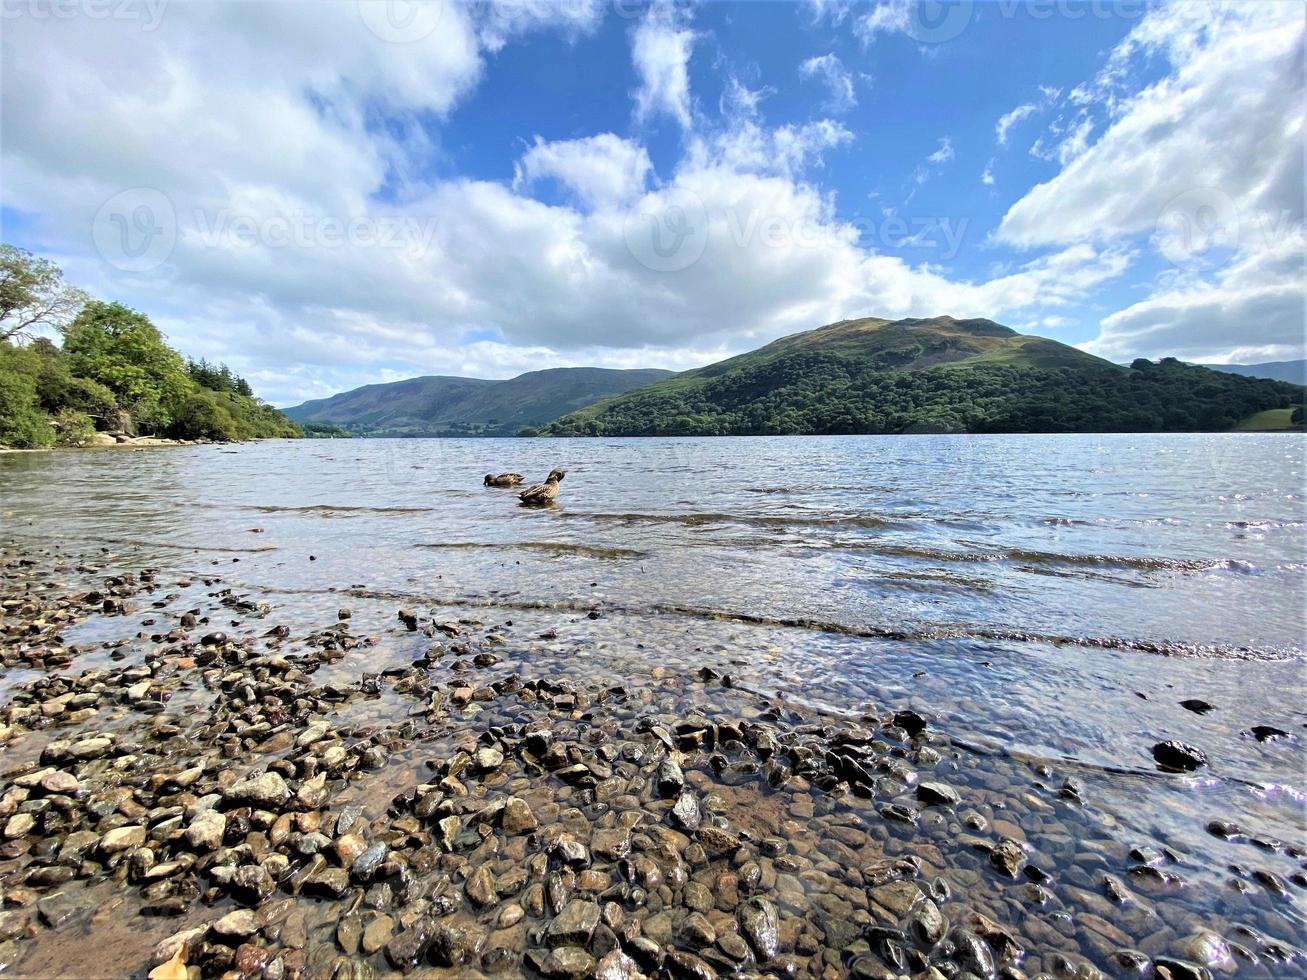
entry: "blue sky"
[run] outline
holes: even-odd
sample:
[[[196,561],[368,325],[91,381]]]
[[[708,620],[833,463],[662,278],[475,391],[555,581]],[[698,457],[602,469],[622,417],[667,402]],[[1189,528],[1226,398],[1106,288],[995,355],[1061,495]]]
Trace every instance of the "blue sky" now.
[[[3,238],[61,261],[73,282],[147,311],[185,353],[227,361],[278,405],[416,373],[500,377],[560,364],[689,368],[834,319],[856,316],[985,316],[1120,360],[1173,354],[1194,360],[1254,361],[1303,356],[1303,7],[1289,4],[1142,4],[1131,0],[856,4],[848,2],[660,4],[368,0],[355,4],[152,2],[50,6],[28,0],[6,7],[0,153]]]

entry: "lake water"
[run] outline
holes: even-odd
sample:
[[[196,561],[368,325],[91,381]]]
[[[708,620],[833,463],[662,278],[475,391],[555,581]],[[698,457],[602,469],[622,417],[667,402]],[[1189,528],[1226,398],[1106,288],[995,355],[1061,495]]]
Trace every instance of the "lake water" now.
[[[1200,924],[1253,948],[1230,930],[1242,923],[1285,944],[1304,944],[1302,853],[1307,782],[1304,611],[1307,607],[1306,441],[1294,435],[1174,435],[567,440],[350,440],[0,456],[0,545],[108,554],[132,567],[152,565],[173,574],[216,574],[236,590],[292,615],[330,621],[340,604],[388,629],[397,605],[486,620],[571,624],[549,653],[616,681],[636,683],[656,668],[730,671],[736,686],[833,718],[913,708],[931,717],[962,752],[951,782],[982,787],[1019,767],[1075,780],[1089,804],[1094,832],[1126,848],[1166,847],[1186,880],[1182,891],[1150,899],[1165,908],[1171,955]],[[481,487],[483,474],[514,469],[537,481],[554,465],[568,469],[556,507],[524,510],[510,492]],[[1159,772],[1153,745],[1172,738],[1200,747],[1210,764],[1193,777]],[[1305,961],[1242,963],[1241,975],[1302,973]],[[1232,820],[1253,840],[1226,841],[1205,831],[1212,820]],[[1248,732],[1268,725],[1291,736],[1262,742]],[[1262,884],[1259,870],[1288,883],[1283,894]],[[1215,706],[1203,715],[1180,705],[1191,698]],[[29,679],[10,671],[5,690]]]

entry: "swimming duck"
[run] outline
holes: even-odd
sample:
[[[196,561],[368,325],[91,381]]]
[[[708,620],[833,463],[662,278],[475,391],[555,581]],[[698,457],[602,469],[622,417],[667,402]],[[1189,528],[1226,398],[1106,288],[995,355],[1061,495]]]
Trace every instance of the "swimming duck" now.
[[[517,494],[524,505],[540,506],[552,503],[557,496],[559,483],[565,477],[565,471],[560,468],[555,468],[549,474],[544,483],[529,486]]]
[[[511,472],[507,472],[496,475],[487,474],[484,479],[484,485],[490,487],[512,487],[521,484],[523,480],[522,474]]]

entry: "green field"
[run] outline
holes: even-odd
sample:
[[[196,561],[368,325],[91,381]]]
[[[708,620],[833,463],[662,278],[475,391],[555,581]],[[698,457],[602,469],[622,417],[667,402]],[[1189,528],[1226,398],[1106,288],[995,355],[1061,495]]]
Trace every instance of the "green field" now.
[[[1234,427],[1236,431],[1304,431],[1304,425],[1300,422],[1296,424],[1292,422],[1293,408],[1276,408],[1262,411],[1242,420]]]

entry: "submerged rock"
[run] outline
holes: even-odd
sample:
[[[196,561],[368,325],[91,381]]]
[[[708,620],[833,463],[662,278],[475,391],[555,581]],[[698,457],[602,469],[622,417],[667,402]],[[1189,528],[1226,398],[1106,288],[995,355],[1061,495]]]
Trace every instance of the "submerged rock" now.
[[[1153,755],[1159,766],[1165,770],[1176,772],[1190,772],[1207,765],[1207,758],[1200,749],[1176,740],[1156,743],[1153,749]]]

